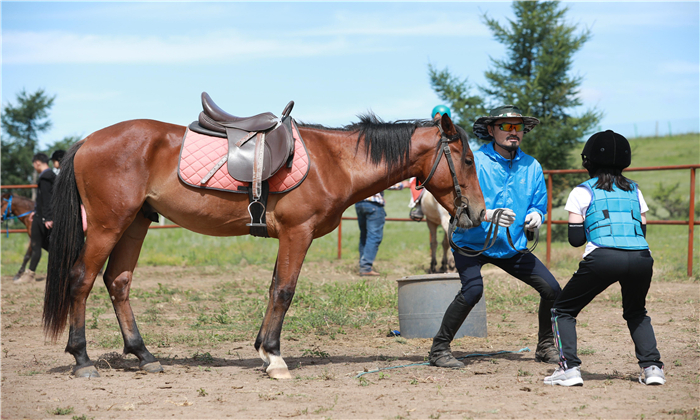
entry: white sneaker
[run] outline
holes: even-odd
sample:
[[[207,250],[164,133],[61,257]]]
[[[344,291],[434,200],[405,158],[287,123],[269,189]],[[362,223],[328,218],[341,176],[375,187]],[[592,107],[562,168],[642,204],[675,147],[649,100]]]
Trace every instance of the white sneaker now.
[[[579,367],[575,367],[564,370],[561,366],[554,371],[554,373],[550,376],[545,377],[544,382],[547,385],[575,386],[583,386],[583,380],[582,380]]]
[[[663,385],[666,381],[663,369],[653,365],[648,367],[641,370],[639,378],[639,382],[646,385]]]

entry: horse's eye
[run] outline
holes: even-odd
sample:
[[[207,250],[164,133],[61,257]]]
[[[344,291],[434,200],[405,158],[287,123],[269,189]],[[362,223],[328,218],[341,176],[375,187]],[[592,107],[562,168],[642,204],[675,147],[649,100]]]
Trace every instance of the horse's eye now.
[[[467,166],[471,166],[473,163],[473,159],[468,157],[466,159],[465,157],[465,162]]]

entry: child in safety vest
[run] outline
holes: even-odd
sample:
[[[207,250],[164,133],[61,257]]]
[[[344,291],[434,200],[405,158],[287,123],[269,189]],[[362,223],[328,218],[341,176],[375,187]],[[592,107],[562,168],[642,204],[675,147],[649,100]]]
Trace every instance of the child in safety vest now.
[[[570,193],[565,209],[569,212],[568,238],[571,245],[577,247],[587,243],[579,267],[554,303],[552,310],[552,326],[560,358],[559,366],[551,376],[545,377],[544,383],[548,385],[583,386],[580,370],[581,361],[577,355],[576,317],[585,306],[612,284],[619,281],[621,286],[623,313],[635,346],[635,353],[641,370],[639,381],[646,385],[664,385],[665,377],[650,318],[647,314],[645,303],[653,272],[653,261],[646,239],[646,212],[648,208],[641,192],[636,184],[623,176],[621,171],[631,164],[631,150],[628,140],[621,135],[609,130],[595,134],[587,141],[582,153],[583,166],[592,178],[578,186]]]

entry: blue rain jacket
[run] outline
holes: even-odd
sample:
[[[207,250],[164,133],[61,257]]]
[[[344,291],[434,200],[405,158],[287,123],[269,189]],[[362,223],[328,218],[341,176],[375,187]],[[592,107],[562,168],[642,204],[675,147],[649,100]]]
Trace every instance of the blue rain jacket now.
[[[543,171],[538,161],[518,149],[511,165],[511,161],[502,157],[494,148],[494,141],[485,145],[474,153],[476,167],[480,185],[484,198],[486,209],[508,208],[514,211],[516,216],[515,220],[509,228],[513,242],[518,249],[525,249],[527,245],[524,229],[524,222],[527,215],[532,212],[538,212],[545,222],[547,199],[547,194]],[[484,222],[480,225],[469,229],[456,228],[452,238],[456,245],[476,250],[482,250],[491,222]],[[482,255],[494,258],[509,258],[518,253],[508,244],[505,227],[499,227],[498,238],[495,244]]]

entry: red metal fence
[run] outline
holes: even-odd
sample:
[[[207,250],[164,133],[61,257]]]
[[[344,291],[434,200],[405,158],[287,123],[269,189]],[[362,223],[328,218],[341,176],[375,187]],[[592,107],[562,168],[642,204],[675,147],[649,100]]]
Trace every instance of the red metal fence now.
[[[679,220],[647,220],[647,224],[660,225],[688,225],[688,240],[687,271],[688,277],[692,276],[692,270],[694,239],[694,225],[700,225],[700,221],[694,220],[695,208],[695,191],[696,169],[700,168],[700,164],[692,165],[660,166],[650,167],[628,168],[624,172],[645,171],[674,170],[690,169],[689,214],[689,218],[687,221]],[[547,212],[550,216],[545,223],[547,236],[546,247],[546,265],[549,266],[551,258],[551,242],[552,224],[568,224],[568,220],[551,220],[552,208],[552,197],[550,192],[553,190],[552,185],[553,176],[558,174],[587,173],[586,169],[572,169],[570,170],[543,170],[547,178],[548,195]],[[342,221],[338,228],[338,259],[341,259],[342,239]],[[392,218],[387,218],[386,221],[391,221],[414,222],[410,219]],[[358,220],[354,217],[343,217],[342,220]]]
[[[688,225],[688,240],[687,271],[688,277],[692,276],[693,249],[694,247],[694,225],[700,225],[700,221],[694,219],[695,209],[695,193],[696,169],[700,168],[700,164],[686,165],[643,167],[626,169],[625,172],[644,171],[681,170],[690,170],[689,211],[689,215],[688,220],[647,220],[647,224],[658,225]],[[553,224],[567,224],[569,220],[553,220],[549,217],[546,222],[547,241],[546,242],[546,263],[549,267],[551,256],[551,232]],[[559,174],[582,173],[587,173],[585,169],[572,169],[568,170],[543,170],[547,177],[548,191],[552,191],[552,182],[553,176]],[[338,259],[341,259],[342,239],[342,220],[357,220],[353,217],[343,217],[338,227]],[[36,188],[36,185],[6,185],[0,187],[3,189],[13,189]],[[175,228],[179,227],[178,225],[170,224],[168,225],[151,225],[150,229],[169,228]],[[387,218],[386,221],[413,222],[410,218]],[[547,212],[551,216],[552,210],[552,196],[548,194]],[[26,229],[10,229],[8,233],[26,233]]]

